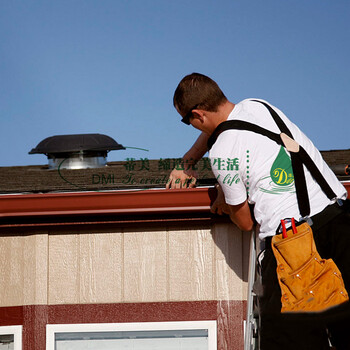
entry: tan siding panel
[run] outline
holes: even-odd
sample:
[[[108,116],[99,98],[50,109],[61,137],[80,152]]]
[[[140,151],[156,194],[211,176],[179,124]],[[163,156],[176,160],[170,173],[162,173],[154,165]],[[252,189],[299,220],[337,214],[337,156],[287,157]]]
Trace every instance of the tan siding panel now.
[[[1,272],[0,277],[0,306],[12,306],[30,304],[45,304],[47,300],[47,234],[38,234],[30,236],[6,236],[0,238],[0,268]]]
[[[23,247],[19,237],[7,236],[9,237],[1,237],[0,246],[0,260],[1,278],[0,282],[1,288],[1,296],[0,301],[2,306],[7,305],[5,306],[20,305],[23,301]]]
[[[242,300],[243,276],[242,263],[243,259],[242,254],[242,233],[234,224],[217,224],[213,226],[212,230],[215,241],[216,271],[216,296],[218,300]]]
[[[163,231],[148,231],[146,232],[124,232],[124,264],[125,268],[124,273],[124,302],[144,302],[167,301],[167,233]]]
[[[122,255],[122,233],[116,232],[114,233],[88,233],[80,235],[80,253],[79,257],[80,285],[80,301],[83,303],[101,303],[122,302],[122,264],[123,260]]]
[[[79,266],[79,234],[56,234],[49,236],[49,293],[48,300],[49,304],[59,304],[80,303],[79,290],[80,275]]]
[[[214,295],[213,284],[213,250],[213,241],[211,233],[209,229],[197,230],[175,230],[169,232],[169,298],[171,301],[186,300],[212,300]]]
[[[25,257],[24,262],[25,266],[24,271],[25,275],[24,282],[24,304],[30,305],[31,304],[47,304],[48,297],[47,293],[48,279],[48,233],[43,234],[38,234],[31,236],[23,237],[25,243],[24,250],[25,248],[24,255]]]

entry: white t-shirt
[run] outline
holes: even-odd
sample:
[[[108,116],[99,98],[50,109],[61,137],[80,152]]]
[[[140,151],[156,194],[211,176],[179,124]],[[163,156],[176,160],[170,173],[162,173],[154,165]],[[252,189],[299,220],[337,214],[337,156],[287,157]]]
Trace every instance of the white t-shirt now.
[[[247,199],[250,204],[254,204],[254,215],[260,227],[259,239],[263,239],[268,236],[274,235],[281,219],[293,217],[299,221],[300,215],[296,197],[294,181],[289,152],[275,142],[265,136],[250,131],[240,130],[227,130],[220,134],[209,152],[209,156],[214,175],[224,191],[226,202],[231,205],[237,205],[242,203]],[[320,153],[313,144],[280,110],[272,106],[285,123],[296,141],[303,147],[313,160],[339,199],[346,199],[347,191],[324,161]],[[261,103],[247,99],[235,105],[227,120],[243,120],[257,125],[276,133],[280,132],[268,109]],[[304,166],[312,216],[320,212],[331,203],[309,172]]]

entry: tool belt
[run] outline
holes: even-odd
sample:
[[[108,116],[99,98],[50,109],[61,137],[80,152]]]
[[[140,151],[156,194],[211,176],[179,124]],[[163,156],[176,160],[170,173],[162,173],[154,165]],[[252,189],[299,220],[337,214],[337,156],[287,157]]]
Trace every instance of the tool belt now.
[[[271,246],[277,262],[277,276],[281,291],[281,301],[282,305],[281,312],[312,312],[323,311],[329,308],[343,303],[349,300],[340,271],[332,259],[322,259],[317,251],[311,227],[313,221],[309,219],[310,211],[310,206],[304,170],[304,164],[328,198],[334,201],[338,198],[304,148],[295,141],[291,133],[283,121],[272,107],[263,101],[251,100],[262,104],[267,108],[282,133],[278,134],[251,123],[239,120],[232,120],[221,123],[215,130],[208,141],[208,149],[212,147],[220,133],[229,129],[248,130],[265,136],[287,149],[290,153],[299,210],[302,218],[300,225],[296,226],[293,218],[291,227],[287,232],[284,220],[280,220],[283,228],[282,233],[272,237]]]
[[[290,229],[281,234],[272,237],[272,249],[277,262],[277,274],[282,296],[281,298],[282,306],[281,312],[313,312],[322,311],[347,301],[348,297],[340,271],[332,259],[322,259],[317,251],[313,236],[312,228],[305,222],[297,227],[294,226]]]

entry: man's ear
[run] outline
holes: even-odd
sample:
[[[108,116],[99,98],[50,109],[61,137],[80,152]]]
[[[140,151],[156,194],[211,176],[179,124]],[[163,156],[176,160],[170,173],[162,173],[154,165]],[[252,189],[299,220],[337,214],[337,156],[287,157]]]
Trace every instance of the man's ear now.
[[[192,109],[192,114],[193,118],[197,119],[198,120],[202,123],[204,122],[204,111],[199,109],[194,109],[193,111]]]

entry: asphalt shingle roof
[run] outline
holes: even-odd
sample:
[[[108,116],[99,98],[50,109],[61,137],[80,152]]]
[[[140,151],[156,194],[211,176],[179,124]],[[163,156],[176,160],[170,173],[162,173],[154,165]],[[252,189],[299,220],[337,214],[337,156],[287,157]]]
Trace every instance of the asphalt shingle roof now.
[[[117,162],[109,162],[107,166],[102,168],[73,170],[61,169],[63,170],[49,170],[47,165],[27,166],[0,167],[0,194],[19,193],[39,193],[56,192],[122,190],[140,188],[164,188],[169,175],[171,171],[174,167],[181,169],[182,164],[180,159],[165,159],[151,160],[145,159],[139,160],[129,159],[129,160]],[[348,150],[334,150],[321,152],[325,160],[331,167],[337,165],[344,166],[350,163],[350,149]],[[199,176],[198,185],[213,185],[215,181],[208,158],[203,158],[196,166]],[[341,180],[350,180],[350,176],[337,176]]]

